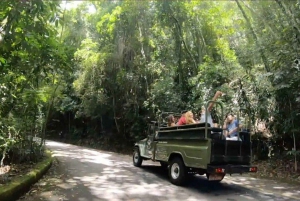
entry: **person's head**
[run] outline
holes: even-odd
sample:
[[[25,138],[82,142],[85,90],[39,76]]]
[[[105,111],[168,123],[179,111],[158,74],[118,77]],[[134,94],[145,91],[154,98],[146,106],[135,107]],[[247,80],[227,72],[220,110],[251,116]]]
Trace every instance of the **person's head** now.
[[[182,114],[180,115],[185,116],[188,111],[186,110],[185,110],[180,113]]]
[[[228,113],[226,116],[227,123],[228,122],[232,122],[234,119],[234,115],[232,113]]]
[[[189,111],[185,113],[186,122],[187,124],[192,123],[194,122],[194,118],[193,120],[194,116],[193,113],[190,111]]]
[[[173,115],[169,115],[167,119],[168,119],[168,126],[171,126],[172,123],[175,123],[175,119]]]
[[[205,112],[205,107],[203,105],[201,108],[201,114],[204,114]]]

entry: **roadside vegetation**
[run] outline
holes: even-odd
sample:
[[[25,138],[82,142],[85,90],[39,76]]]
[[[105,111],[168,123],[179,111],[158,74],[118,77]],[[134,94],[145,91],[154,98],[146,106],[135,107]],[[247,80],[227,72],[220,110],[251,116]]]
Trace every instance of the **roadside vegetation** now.
[[[1,156],[0,182],[4,183],[10,175],[9,171],[21,164],[35,163],[43,158],[45,138],[54,139],[125,153],[131,151],[133,143],[147,135],[147,122],[154,120],[159,112],[191,110],[196,114],[218,89],[227,94],[220,99],[226,112],[238,113],[240,108],[244,109],[240,115],[248,117],[253,140],[253,155],[261,170],[260,175],[299,180],[300,128],[300,50],[300,14],[298,1],[246,1],[242,0],[228,1],[128,1],[59,1],[25,0],[17,1],[1,0],[0,5],[0,149]],[[34,137],[40,137],[41,141],[36,141]],[[224,117],[219,117],[222,123]]]

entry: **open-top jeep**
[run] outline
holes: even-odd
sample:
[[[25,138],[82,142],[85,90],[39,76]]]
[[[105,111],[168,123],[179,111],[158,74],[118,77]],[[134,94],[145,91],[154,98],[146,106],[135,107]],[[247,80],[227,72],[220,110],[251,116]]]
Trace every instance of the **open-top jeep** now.
[[[209,181],[221,181],[226,174],[242,173],[253,172],[257,172],[257,167],[251,166],[251,136],[249,132],[243,131],[238,133],[238,141],[226,140],[222,128],[214,127],[208,123],[200,123],[178,126],[167,127],[161,123],[162,118],[160,117],[158,122],[154,122],[149,126],[148,137],[134,144],[133,161],[134,166],[139,167],[142,165],[143,160],[150,160],[158,162],[164,167],[168,167],[169,177],[171,182],[176,185],[182,185],[187,179],[189,174],[198,174],[202,175],[206,174]],[[222,104],[218,102],[214,102],[220,105],[222,109]],[[171,113],[165,113],[168,115]],[[211,102],[210,100],[207,105]]]

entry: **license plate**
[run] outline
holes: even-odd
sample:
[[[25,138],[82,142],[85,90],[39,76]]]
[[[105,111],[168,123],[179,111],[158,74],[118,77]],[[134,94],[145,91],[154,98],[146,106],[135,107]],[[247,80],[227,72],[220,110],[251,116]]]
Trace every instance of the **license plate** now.
[[[223,179],[223,175],[221,174],[210,174],[208,180],[211,181],[222,180]]]

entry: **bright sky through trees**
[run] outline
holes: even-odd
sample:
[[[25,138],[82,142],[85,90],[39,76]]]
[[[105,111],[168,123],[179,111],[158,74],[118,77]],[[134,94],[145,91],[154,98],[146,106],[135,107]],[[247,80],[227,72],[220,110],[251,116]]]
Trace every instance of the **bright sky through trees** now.
[[[64,0],[61,4],[61,6],[64,10],[65,6],[68,10],[78,6],[80,4],[84,2],[85,1],[71,1],[66,0],[65,2]],[[95,13],[96,11],[95,7],[92,5],[90,5],[89,8],[88,12],[91,13]]]

